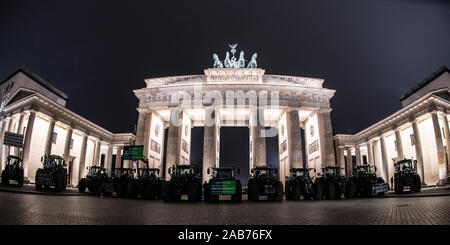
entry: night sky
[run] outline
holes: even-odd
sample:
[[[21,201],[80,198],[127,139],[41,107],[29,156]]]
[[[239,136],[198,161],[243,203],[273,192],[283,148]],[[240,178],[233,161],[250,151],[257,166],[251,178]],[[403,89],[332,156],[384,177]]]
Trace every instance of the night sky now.
[[[366,1],[360,0],[344,1],[326,0],[304,1],[210,1],[82,1],[15,1],[0,2],[0,77],[5,78],[19,67],[25,65],[49,82],[69,95],[68,108],[113,132],[132,132],[137,119],[137,100],[131,90],[145,87],[144,78],[179,75],[202,74],[204,69],[212,66],[212,53],[218,53],[222,60],[224,53],[229,50],[227,43],[238,43],[238,51],[244,50],[248,59],[253,52],[258,52],[258,66],[266,70],[266,74],[306,76],[325,79],[324,87],[337,90],[331,102],[334,133],[355,133],[386,117],[401,107],[399,99],[402,94],[423,80],[442,65],[450,66],[450,1],[438,0],[388,0]],[[244,137],[237,131],[236,136]]]

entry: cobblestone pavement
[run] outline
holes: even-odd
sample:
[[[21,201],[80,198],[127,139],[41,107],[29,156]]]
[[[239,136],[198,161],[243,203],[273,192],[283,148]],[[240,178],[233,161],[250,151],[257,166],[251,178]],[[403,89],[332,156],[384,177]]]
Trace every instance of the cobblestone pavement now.
[[[95,196],[50,196],[0,192],[0,224],[68,224],[72,225],[83,224],[173,224],[177,225],[192,224],[217,224],[221,225],[236,224],[297,224],[314,224],[395,225],[450,225],[450,196],[406,198],[379,198],[348,200],[322,201],[285,201],[281,203],[263,202],[256,203],[245,201],[241,203],[225,203],[213,204],[201,202],[197,203],[165,203],[161,201],[150,201],[121,199],[112,197],[103,199]]]

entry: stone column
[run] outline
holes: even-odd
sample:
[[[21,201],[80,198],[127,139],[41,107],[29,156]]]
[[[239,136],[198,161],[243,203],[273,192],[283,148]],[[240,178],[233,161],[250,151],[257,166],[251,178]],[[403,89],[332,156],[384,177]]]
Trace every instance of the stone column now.
[[[151,129],[152,115],[153,114],[146,111],[140,111],[138,121],[136,133],[136,145],[143,145],[144,149],[142,154],[148,158],[149,158],[150,138],[151,133],[150,131]]]
[[[30,149],[34,124],[36,116],[36,111],[31,110],[29,116],[25,135],[23,153],[23,161],[24,177],[27,178],[28,176],[28,166],[30,159]]]
[[[72,136],[73,130],[71,126],[68,126],[67,129],[66,136],[65,140],[64,149],[63,157],[67,165],[70,159],[70,151],[72,139]]]
[[[100,140],[96,140],[95,143],[94,161],[93,165],[98,166],[100,166],[101,149],[101,140],[99,139]]]
[[[264,115],[264,108],[253,108],[251,113],[252,119],[252,124],[250,127],[252,138],[253,144],[252,142],[253,147],[252,156],[254,164],[253,168],[254,167],[261,166],[267,166],[266,157],[266,143],[265,138]]]
[[[374,158],[373,153],[373,145],[371,141],[369,140],[367,144],[368,154],[368,161],[369,165],[375,166]]]
[[[23,125],[24,118],[25,116],[23,112],[20,115],[18,123],[17,131],[16,129],[15,133],[20,134],[24,133],[23,132],[23,127],[22,129]],[[19,151],[20,153],[20,148],[14,147],[13,148],[13,155],[16,156],[20,157]]]
[[[395,129],[396,149],[397,147],[397,157],[398,159],[402,159],[404,158],[404,154],[402,140],[400,132],[399,128]]]
[[[439,173],[439,184],[445,184],[447,181],[448,176],[446,159],[445,154],[445,149],[443,144],[441,128],[439,124],[438,116],[437,111],[432,111],[431,114],[435,138],[437,152],[437,156]]]
[[[414,143],[416,156],[417,164],[417,170],[421,178],[422,184],[423,185],[425,185],[424,174],[423,155],[421,145],[421,139],[420,134],[416,120],[412,120],[411,123],[413,131],[414,137]]]
[[[113,164],[112,162],[113,148],[112,144],[108,144],[108,149],[106,157],[106,163],[105,165],[107,174],[110,176],[111,176],[112,164]]]
[[[167,181],[169,176],[168,169],[174,165],[176,166],[180,165],[180,159],[182,126],[182,122],[183,112],[181,109],[176,108],[171,110],[171,116],[169,123],[169,127],[167,143],[167,148],[166,165],[165,174]]]
[[[0,170],[3,170],[5,164],[3,159],[5,158],[5,148],[3,144],[4,140],[4,136],[7,129],[9,127],[10,119],[9,117],[8,117],[4,119],[2,123],[2,126],[0,138],[0,164],[1,168]]]
[[[298,110],[293,110],[286,113],[287,119],[287,127],[288,147],[289,153],[288,151],[289,164],[290,168],[303,168],[302,140],[301,136],[299,119]]]
[[[348,148],[346,149],[347,153],[347,169],[346,174],[347,178],[351,177],[353,173],[353,162],[352,157],[351,148]]]
[[[356,166],[360,166],[361,164],[361,158],[360,145],[355,145],[355,154],[356,162]]]
[[[53,135],[55,124],[55,120],[52,118],[50,118],[49,122],[49,126],[48,126],[46,142],[45,147],[44,154],[46,155],[50,155],[51,153],[52,146],[53,142]]]
[[[380,138],[381,157],[382,163],[383,174],[382,178],[384,179],[386,183],[390,183],[388,171],[388,161],[386,149],[385,139],[383,135],[381,135]]]
[[[317,112],[318,128],[320,149],[321,153],[322,166],[325,165],[334,166],[336,163],[335,159],[334,144],[330,113],[332,109],[324,109]]]
[[[79,163],[79,168],[78,181],[82,178],[84,177],[85,172],[86,168],[85,164],[86,162],[86,158],[87,144],[88,136],[85,134],[82,135],[82,140],[80,156]]]
[[[345,150],[343,146],[338,146],[338,159],[340,170],[341,175],[344,176],[346,175],[345,168]]]
[[[123,167],[122,164],[121,157],[122,159],[122,154],[123,146],[118,146],[116,150],[117,150],[116,153],[115,166],[116,170],[117,168],[121,168]]]
[[[446,147],[447,159],[448,160],[447,165],[447,170],[449,170],[450,168],[450,134],[449,125],[447,117],[447,114],[444,114],[444,131],[446,143]]]
[[[216,119],[217,115],[215,110],[213,108],[209,108],[205,110],[205,118],[204,137],[203,152],[202,175],[202,182],[206,182],[210,180],[211,175],[207,173],[208,168],[216,167],[217,133],[217,128]]]

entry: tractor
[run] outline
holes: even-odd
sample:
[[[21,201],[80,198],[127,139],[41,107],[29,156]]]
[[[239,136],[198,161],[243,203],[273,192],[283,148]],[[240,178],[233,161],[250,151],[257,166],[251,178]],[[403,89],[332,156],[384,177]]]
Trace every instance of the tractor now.
[[[123,198],[127,197],[127,193],[128,185],[134,178],[134,176],[135,170],[134,170],[130,168],[117,168],[119,169],[115,169],[115,175],[112,179],[114,192],[115,192],[117,196]]]
[[[181,200],[181,196],[186,193],[189,201],[201,201],[202,197],[202,187],[200,174],[198,172],[192,165],[183,165],[175,166],[175,165],[169,168],[169,173],[171,177],[169,181],[162,181],[162,199],[165,201],[177,201]]]
[[[421,179],[417,171],[417,160],[407,159],[399,161],[395,164],[394,163],[395,169],[394,177],[395,193],[400,194],[404,192],[404,187],[409,186],[411,192],[420,192],[421,188]]]
[[[322,174],[317,178],[315,183],[320,184],[322,191],[322,197],[329,200],[338,199],[342,196],[340,195],[345,192],[346,185],[346,181],[345,177],[340,175],[340,168],[336,166],[328,166],[323,168],[322,169]]]
[[[231,201],[236,202],[242,201],[242,188],[240,180],[236,180],[234,172],[236,168],[228,167],[223,167],[219,168],[210,168],[206,171],[209,175],[212,170],[212,177],[209,181],[203,185],[204,193],[204,198],[206,202],[218,201],[220,195],[224,195],[231,196]],[[241,169],[237,168],[238,175]]]
[[[312,170],[315,171],[315,168],[293,168],[289,170],[292,175],[286,178],[285,187],[285,193],[286,199],[293,200],[299,200],[302,195],[305,200],[313,199],[316,200],[322,200],[322,188],[320,184],[314,183],[310,176],[309,172]]]
[[[144,157],[140,160],[146,164],[145,168],[137,168],[137,178],[132,179],[128,184],[127,191],[127,198],[139,198],[152,200],[159,199],[161,195],[161,180],[159,177],[159,169],[155,168],[149,168],[148,159]],[[139,161],[134,161],[137,163]]]
[[[1,179],[2,184],[4,184],[8,185],[10,180],[15,180],[17,181],[17,185],[18,187],[22,187],[24,182],[24,171],[22,165],[22,159],[18,157],[10,155],[7,158],[7,160],[5,168],[2,172]]]
[[[376,176],[376,167],[366,164],[364,165],[356,166],[353,171],[353,176],[348,179],[347,184],[349,186],[354,186],[354,190],[347,192],[347,198],[351,198],[359,196],[364,197],[371,195],[377,195],[381,196],[382,195],[389,190],[389,184],[385,183],[385,181],[381,178]],[[372,173],[372,167],[374,170]]]
[[[61,156],[55,155],[44,155],[41,159],[42,165],[43,163],[43,168],[39,168],[36,172],[35,182],[36,190],[42,190],[43,186],[46,189],[50,188],[53,185],[56,192],[62,191],[66,189],[67,181],[68,176],[65,162]]]
[[[88,171],[87,177],[81,179],[78,184],[78,188],[79,192],[84,193],[87,188],[90,193],[94,193],[98,195],[102,193],[106,196],[111,196],[114,190],[113,185],[112,179],[108,175],[105,168],[97,166],[91,166],[87,167]]]
[[[248,182],[248,199],[251,201],[258,201],[261,195],[266,195],[270,201],[283,201],[283,186],[282,182],[278,180],[274,175],[277,174],[277,170],[271,167],[263,166],[258,166],[251,170],[252,175]]]

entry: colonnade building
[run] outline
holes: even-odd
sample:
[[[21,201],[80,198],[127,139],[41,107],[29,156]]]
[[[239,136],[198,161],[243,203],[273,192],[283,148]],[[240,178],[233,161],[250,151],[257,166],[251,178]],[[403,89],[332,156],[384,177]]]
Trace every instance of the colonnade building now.
[[[410,91],[401,97],[402,108],[388,117],[353,135],[340,134],[334,135],[338,164],[349,177],[354,166],[366,163],[376,166],[378,175],[390,183],[395,171],[394,162],[405,158],[417,160],[417,168],[422,180],[423,184],[430,185],[442,184],[448,180],[448,176],[450,152],[450,133],[449,128],[450,106],[450,80],[449,69],[444,66]]]
[[[24,176],[27,181],[34,182],[36,170],[42,167],[41,158],[44,154],[61,155],[66,162],[69,174],[68,184],[74,186],[78,184],[78,180],[86,175],[86,168],[93,165],[106,167],[108,172],[121,165],[122,146],[134,144],[135,136],[131,133],[115,134],[71,111],[65,107],[68,96],[25,67],[23,66],[0,83],[1,101],[0,111],[2,120],[0,124],[1,133],[0,144],[0,161],[3,170],[7,155],[20,156],[23,160]],[[3,144],[5,132],[9,132],[24,135],[23,148],[11,147]]]

